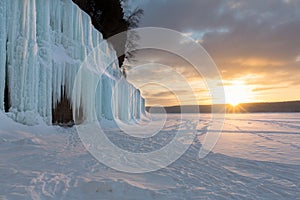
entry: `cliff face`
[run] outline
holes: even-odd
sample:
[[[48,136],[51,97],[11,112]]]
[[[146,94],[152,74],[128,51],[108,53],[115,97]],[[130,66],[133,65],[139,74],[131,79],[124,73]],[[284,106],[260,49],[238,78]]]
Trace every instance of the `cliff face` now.
[[[124,11],[121,4],[120,0],[73,0],[82,10],[88,13],[95,28],[102,33],[104,40],[122,32],[128,31],[130,25],[129,21],[125,20]],[[122,66],[125,58],[124,51],[125,53],[125,48],[127,41],[127,39],[124,34],[124,37],[118,39],[117,43],[114,43],[114,40],[110,41],[112,45],[116,47],[117,54],[120,55],[118,59],[119,61],[119,66]]]
[[[1,0],[0,5],[0,27],[1,31],[0,40],[0,110],[9,110],[11,117],[20,122],[27,124],[32,124],[32,116],[37,114],[43,117],[47,123],[69,121],[63,118],[70,118],[70,112],[81,113],[83,121],[88,119],[91,111],[89,101],[84,101],[84,95],[88,94],[90,89],[82,86],[91,84],[89,78],[83,79],[79,86],[83,91],[77,92],[75,96],[72,91],[77,73],[82,63],[96,47],[101,46],[102,54],[96,55],[91,64],[97,66],[109,65],[107,72],[101,77],[97,86],[95,107],[98,118],[130,120],[140,117],[144,112],[144,99],[140,96],[140,92],[125,80],[123,80],[118,65],[118,59],[113,48],[104,41],[102,35],[94,29],[88,16],[83,12],[70,0]],[[118,87],[114,93],[113,89],[117,82],[123,82]]]

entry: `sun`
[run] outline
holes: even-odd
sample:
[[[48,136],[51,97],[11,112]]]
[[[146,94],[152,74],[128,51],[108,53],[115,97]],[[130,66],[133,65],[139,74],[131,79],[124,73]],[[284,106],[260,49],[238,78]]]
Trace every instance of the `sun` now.
[[[228,102],[231,106],[235,107],[239,105],[241,102],[234,100],[232,100]]]
[[[245,92],[240,91],[240,89],[236,87],[232,88],[226,93],[226,102],[229,104],[234,107],[237,106],[245,101],[246,101],[247,97],[247,95],[243,94]]]
[[[238,81],[239,82],[235,81],[237,82],[232,82],[231,84],[224,87],[225,88],[226,102],[227,103],[234,107],[235,107],[242,103],[250,101],[252,97],[251,92],[247,86],[242,82]]]

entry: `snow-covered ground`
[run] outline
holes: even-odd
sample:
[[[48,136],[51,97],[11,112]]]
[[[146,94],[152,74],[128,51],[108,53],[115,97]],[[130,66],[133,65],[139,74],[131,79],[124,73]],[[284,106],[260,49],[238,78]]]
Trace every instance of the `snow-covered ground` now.
[[[128,150],[147,149],[166,144],[174,134],[181,123],[198,123],[197,129],[198,135],[194,142],[186,153],[174,163],[167,167],[158,171],[144,174],[130,174],[118,172],[103,165],[90,155],[81,142],[75,128],[66,128],[46,126],[42,121],[36,126],[25,126],[14,122],[0,111],[0,199],[156,199],[295,199],[300,198],[300,114],[236,114],[228,115],[225,122],[224,130],[217,144],[211,153],[205,159],[198,159],[198,153],[210,120],[209,115],[201,115],[200,121],[192,115],[184,115],[181,122],[179,115],[170,115],[162,132],[157,136],[147,142],[127,144],[124,139],[121,132],[111,123],[105,122],[107,135],[113,142],[123,148]]]

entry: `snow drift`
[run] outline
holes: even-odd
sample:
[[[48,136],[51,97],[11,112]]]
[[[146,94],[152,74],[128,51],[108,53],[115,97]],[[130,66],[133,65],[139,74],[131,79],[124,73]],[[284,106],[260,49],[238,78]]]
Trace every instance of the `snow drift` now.
[[[29,116],[36,114],[40,115],[46,123],[51,124],[54,110],[63,99],[71,103],[66,103],[76,114],[80,108],[84,119],[91,114],[90,106],[95,106],[97,117],[111,119],[117,118],[126,121],[140,118],[145,112],[145,103],[138,90],[122,78],[118,65],[116,53],[110,45],[105,42],[101,34],[93,28],[89,16],[83,12],[70,0],[0,0],[0,110],[9,109],[12,118],[23,123],[30,124]],[[91,102],[83,101],[82,97],[90,92],[88,87],[76,95],[72,94],[75,77],[83,61],[99,44],[104,53],[96,56],[93,61],[93,65],[109,65],[107,72],[103,75],[97,87],[95,105],[87,105]],[[119,82],[116,92],[112,92],[117,82]],[[81,81],[87,83],[89,77]],[[74,102],[76,102],[76,108],[73,108]]]

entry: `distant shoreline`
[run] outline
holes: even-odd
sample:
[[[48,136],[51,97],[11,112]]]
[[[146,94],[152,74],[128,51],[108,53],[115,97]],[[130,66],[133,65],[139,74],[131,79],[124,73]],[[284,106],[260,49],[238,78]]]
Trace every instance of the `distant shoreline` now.
[[[286,102],[279,102],[247,103],[243,103],[236,106],[233,106],[229,104],[224,105],[216,105],[214,106],[215,112],[221,112],[225,105],[226,111],[226,113],[291,113],[300,112],[300,101],[288,101]],[[186,105],[182,106],[176,106],[164,107],[167,113],[199,113],[197,112],[204,113],[211,113],[212,109],[212,105]],[[147,112],[151,108],[152,112],[157,113],[161,112],[161,109],[157,107],[146,107]]]

